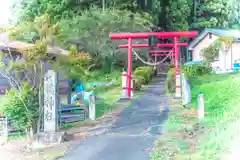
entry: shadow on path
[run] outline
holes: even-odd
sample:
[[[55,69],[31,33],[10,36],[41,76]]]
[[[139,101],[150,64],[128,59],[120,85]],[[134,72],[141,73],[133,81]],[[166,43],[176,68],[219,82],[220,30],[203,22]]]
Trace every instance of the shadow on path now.
[[[108,131],[107,133],[101,135],[95,136],[90,136],[87,140],[80,144],[72,151],[60,160],[146,160],[150,159],[149,156],[149,151],[151,150],[153,143],[158,137],[162,133],[164,121],[168,118],[168,114],[169,108],[167,101],[168,99],[165,95],[165,77],[156,77],[153,81],[151,86],[146,90],[145,94],[134,102],[128,107],[123,110],[120,114],[119,118]]]

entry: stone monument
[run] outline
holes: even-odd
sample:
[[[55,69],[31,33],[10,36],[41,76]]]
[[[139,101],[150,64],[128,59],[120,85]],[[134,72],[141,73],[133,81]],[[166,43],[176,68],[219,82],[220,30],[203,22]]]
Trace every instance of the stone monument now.
[[[47,146],[49,147],[54,145],[58,145],[59,143],[63,142],[66,136],[66,133],[57,132],[58,130],[58,122],[59,114],[58,116],[59,109],[58,88],[58,75],[55,71],[51,70],[49,70],[45,73],[44,78],[44,113],[43,117],[44,127],[44,132],[41,132],[37,137],[37,142],[32,144],[33,149],[34,148],[43,148]]]
[[[58,91],[57,93],[58,86],[57,88],[58,77],[57,73],[52,70],[48,70],[45,75],[44,78],[44,132],[56,132],[58,127],[58,95],[57,97]]]

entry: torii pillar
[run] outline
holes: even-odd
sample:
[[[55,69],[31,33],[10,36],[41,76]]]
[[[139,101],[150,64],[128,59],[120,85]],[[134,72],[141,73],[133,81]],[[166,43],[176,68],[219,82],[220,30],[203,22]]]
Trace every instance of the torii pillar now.
[[[174,57],[175,73],[176,82],[175,83],[175,96],[176,98],[180,98],[181,96],[181,82],[180,67],[180,62],[179,64],[180,60],[179,47],[178,43],[179,39],[178,37],[174,37],[174,52],[175,56]]]

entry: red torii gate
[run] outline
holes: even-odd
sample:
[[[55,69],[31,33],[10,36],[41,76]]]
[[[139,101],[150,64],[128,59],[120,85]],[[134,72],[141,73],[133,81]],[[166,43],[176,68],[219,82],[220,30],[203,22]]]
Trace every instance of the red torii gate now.
[[[173,44],[157,44],[156,47],[173,47],[174,55],[175,72],[176,78],[176,97],[181,97],[181,93],[180,72],[180,68],[179,63],[180,59],[179,48],[181,46],[186,46],[189,44],[185,43],[179,43],[179,38],[193,38],[197,36],[199,32],[193,31],[191,32],[155,32],[135,33],[110,33],[109,37],[113,40],[121,40],[126,39],[128,40],[128,44],[118,46],[121,48],[128,48],[128,62],[127,83],[127,90],[128,98],[131,99],[131,91],[133,90],[132,85],[132,58],[132,48],[149,48],[151,47],[147,44],[132,44],[132,40],[135,39],[146,39],[150,37],[148,36],[155,36],[159,38],[173,38]]]

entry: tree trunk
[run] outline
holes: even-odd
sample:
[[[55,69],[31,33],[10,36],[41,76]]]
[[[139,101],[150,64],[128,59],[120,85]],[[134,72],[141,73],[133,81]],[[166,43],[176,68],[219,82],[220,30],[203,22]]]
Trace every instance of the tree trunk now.
[[[33,136],[33,127],[27,127],[25,131],[27,136],[27,140],[30,144],[32,142]]]
[[[39,64],[41,65],[40,68],[40,79],[38,91],[39,103],[39,113],[37,123],[37,142],[39,139],[39,135],[41,130],[41,126],[42,118],[44,110],[44,103],[43,105],[44,100],[44,96],[43,92],[44,88],[43,89],[44,78],[45,68],[43,68],[43,64]]]
[[[41,129],[41,125],[43,112],[43,106],[42,102],[43,98],[41,89],[39,89],[39,113],[37,123],[37,142],[39,139],[38,140]]]

